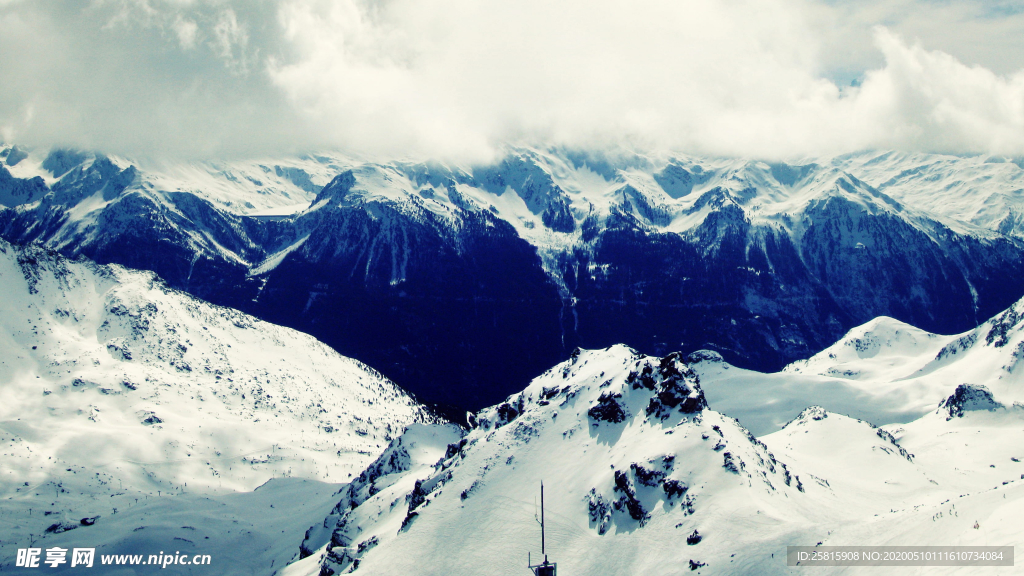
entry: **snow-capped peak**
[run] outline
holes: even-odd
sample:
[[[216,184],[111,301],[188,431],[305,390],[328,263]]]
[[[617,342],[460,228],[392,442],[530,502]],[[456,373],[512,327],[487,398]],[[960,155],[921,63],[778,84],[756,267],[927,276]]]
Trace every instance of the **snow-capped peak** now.
[[[475,415],[472,428],[443,448],[435,439],[451,432],[427,434],[425,428],[412,429],[408,436],[394,441],[379,461],[367,469],[324,524],[334,531],[329,544],[314,526],[303,548],[329,573],[435,573],[452,554],[461,558],[453,573],[470,575],[486,558],[492,573],[513,573],[536,541],[532,501],[542,479],[546,487],[549,554],[585,573],[616,566],[642,570],[710,559],[728,562],[723,550],[728,521],[720,510],[752,515],[757,509],[781,511],[789,500],[803,497],[804,483],[734,420],[707,409],[698,379],[677,353],[663,358],[645,356],[622,345],[603,350],[578,350],[573,357],[537,378],[522,392]],[[710,534],[722,542],[722,549],[663,546],[672,540],[682,542],[693,534]],[[407,454],[406,445],[427,441],[438,459],[428,468]],[[662,550],[657,557],[646,557],[641,551],[650,546]],[[438,536],[444,535],[447,545],[437,547]]]

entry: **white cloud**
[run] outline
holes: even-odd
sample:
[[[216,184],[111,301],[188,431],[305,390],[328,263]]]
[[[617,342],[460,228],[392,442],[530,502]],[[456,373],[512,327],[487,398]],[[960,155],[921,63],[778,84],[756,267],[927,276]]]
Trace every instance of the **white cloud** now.
[[[246,51],[250,39],[245,26],[239,23],[235,12],[229,8],[221,11],[212,30],[214,39],[211,44],[217,54],[234,69],[245,72],[248,67]]]
[[[291,64],[271,66],[271,78],[308,117],[331,129],[339,145],[386,150],[397,145],[424,153],[481,151],[499,141],[519,138],[581,146],[628,140],[643,145],[730,154],[773,155],[808,154],[872,147],[1024,152],[1019,107],[1024,98],[1019,77],[1002,78],[984,69],[964,66],[948,55],[910,47],[882,28],[874,33],[874,46],[884,59],[880,67],[865,72],[861,88],[841,88],[823,77],[829,66],[827,34],[816,27],[836,15],[808,2],[757,0],[675,2],[599,0],[551,2],[532,0],[498,4],[453,0],[393,0],[371,12],[355,2],[322,3],[291,1],[281,7],[280,20],[298,56]]]
[[[274,153],[333,146],[366,153],[480,157],[504,141],[555,143],[587,148],[627,142],[637,146],[762,156],[800,155],[873,148],[1024,154],[1024,2],[893,0],[579,0],[502,2],[481,0],[97,0],[85,11],[54,2],[0,5],[0,53],[14,55],[0,61],[0,75],[11,82],[0,98],[0,134],[30,142],[59,142],[132,153],[196,155]],[[31,122],[23,114],[30,104],[36,112]]]
[[[181,49],[189,50],[195,47],[197,38],[198,26],[195,22],[189,19],[178,16],[172,24],[172,28],[177,36]]]
[[[908,47],[891,34],[883,30],[877,34],[878,47],[886,57],[886,67],[869,72],[858,98],[862,116],[877,123],[879,131],[888,130],[888,136],[876,135],[880,145],[902,148],[956,151],[982,150],[1008,154],[1021,154],[1024,150],[1024,70],[1003,78],[980,66],[968,67],[945,53],[925,50],[919,46]]]

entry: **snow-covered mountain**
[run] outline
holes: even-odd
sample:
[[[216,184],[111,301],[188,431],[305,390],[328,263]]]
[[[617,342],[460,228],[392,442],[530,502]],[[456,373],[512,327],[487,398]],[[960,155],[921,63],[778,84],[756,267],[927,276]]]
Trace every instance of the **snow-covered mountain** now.
[[[875,184],[878,189],[908,205],[912,205],[929,213],[1019,237],[1024,234],[1024,157],[1009,158],[998,156],[963,157],[915,153],[888,152],[875,154],[846,155],[833,159],[833,165]]]
[[[708,410],[697,379],[676,354],[661,358],[643,356],[621,345],[600,351],[582,351],[535,380],[525,391],[475,415],[474,428],[462,438],[438,427],[414,427],[341,493],[341,500],[324,525],[332,529],[329,541],[315,528],[304,546],[327,573],[394,574],[469,573],[514,574],[525,570],[528,551],[540,553],[540,527],[534,518],[540,482],[544,481],[548,551],[566,573],[677,573],[688,570],[690,560],[739,567],[751,558],[732,559],[720,553],[731,545],[733,553],[753,545],[735,525],[736,519],[757,517],[760,511],[778,510],[803,516],[811,510],[804,491],[809,478],[797,476],[732,419]],[[686,545],[690,536],[703,538],[700,544]]]
[[[1024,406],[1012,399],[1024,396],[1019,375],[1008,375],[1006,385],[993,395],[977,384],[954,386],[932,396],[931,408],[908,424],[883,426],[810,405],[775,432],[756,438],[737,421],[707,406],[703,386],[714,388],[722,372],[701,374],[691,366],[722,362],[711,353],[649,357],[621,345],[602,350],[579,351],[502,403],[473,415],[469,432],[446,426],[413,426],[343,490],[331,515],[307,531],[300,559],[281,574],[515,574],[524,572],[528,553],[540,560],[537,498],[542,481],[545,487],[547,553],[564,573],[601,574],[785,574],[787,545],[1019,545],[1024,537],[1018,521],[1024,507]],[[902,353],[931,354],[907,344],[924,333],[885,332],[878,322],[836,345],[836,351],[871,334],[892,336],[864,358],[866,368]],[[800,382],[813,377],[791,370],[776,376],[805,389],[805,402],[831,398],[831,390]],[[762,412],[778,415],[789,409],[755,385],[743,393],[762,402]],[[901,573],[970,573],[971,568],[901,568]],[[878,568],[846,568],[829,573],[857,573]],[[889,393],[866,388],[861,398]],[[885,422],[886,412],[877,409],[870,415]],[[992,573],[1016,573],[1009,567]],[[986,367],[973,365],[980,376]]]
[[[881,317],[853,329],[837,342],[807,360],[796,361],[780,372],[767,374],[731,366],[714,352],[702,351],[689,355],[688,360],[705,383],[704,389],[712,406],[737,418],[759,436],[777,430],[805,407],[809,397],[829,410],[876,422],[909,422],[935,410],[936,398],[945,399],[955,389],[958,397],[974,398],[986,407],[1007,408],[1024,404],[1024,303],[1022,299],[975,329],[949,336],[932,334],[891,318]]]
[[[855,326],[887,315],[935,333],[966,331],[1024,295],[1016,280],[1024,271],[1024,233],[1017,215],[1024,213],[1024,168],[1006,158],[867,153],[781,164],[753,160],[509,148],[492,163],[475,166],[413,161],[378,162],[329,154],[290,159],[185,164],[141,162],[62,150],[36,152],[3,148],[7,165],[0,168],[0,235],[16,243],[39,242],[65,253],[155,271],[173,287],[312,334],[342,353],[364,360],[425,398],[476,408],[497,402],[578,346],[597,348],[623,342],[652,355],[711,348],[736,365],[765,371],[814,354]]]
[[[319,515],[337,484],[350,481],[411,423],[440,421],[404,391],[366,365],[340,355],[308,335],[264,322],[237,311],[208,304],[169,287],[152,274],[68,259],[40,246],[16,247],[0,239],[0,473],[0,554],[4,567],[32,538],[38,544],[79,542],[108,552],[156,553],[175,538],[186,538],[195,549],[196,529],[209,535],[222,563],[237,562],[236,570],[246,574],[291,559],[294,546],[283,543],[257,549],[229,545],[241,535],[237,522],[266,541],[309,525],[308,514]],[[298,516],[255,511],[256,506],[293,506]],[[93,529],[80,520],[99,516]]]

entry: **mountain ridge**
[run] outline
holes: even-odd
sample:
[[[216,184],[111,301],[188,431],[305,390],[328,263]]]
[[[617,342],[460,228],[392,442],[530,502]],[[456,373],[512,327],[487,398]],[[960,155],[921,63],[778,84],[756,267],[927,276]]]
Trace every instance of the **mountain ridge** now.
[[[62,151],[29,154],[14,166],[1,166],[21,185],[53,188],[34,201],[0,209],[0,236],[17,243],[38,242],[66,253],[155,271],[172,285],[199,297],[313,334],[341,352],[365,360],[426,399],[478,408],[495,402],[578,347],[597,348],[623,341],[650,354],[713,348],[738,365],[770,371],[817,352],[857,325],[884,314],[935,332],[954,333],[972,327],[1024,295],[1012,280],[1024,272],[1024,243],[1020,231],[1001,224],[1017,209],[1018,165],[973,158],[868,153],[787,164],[684,156],[602,155],[511,147],[503,157],[486,166],[461,166],[430,162],[371,162],[334,155],[314,155],[286,160],[172,165],[150,172],[123,159]],[[966,177],[976,202],[994,201],[1005,213],[923,202],[913,185],[947,195],[964,191]],[[455,355],[464,372],[452,379],[441,350]]]

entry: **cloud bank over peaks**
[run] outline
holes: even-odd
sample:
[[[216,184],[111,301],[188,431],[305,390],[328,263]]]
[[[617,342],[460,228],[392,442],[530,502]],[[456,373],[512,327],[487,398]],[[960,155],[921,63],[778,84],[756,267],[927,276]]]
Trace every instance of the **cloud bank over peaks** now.
[[[1003,154],[1021,154],[1024,149],[1024,69],[1003,78],[980,66],[968,67],[949,55],[938,51],[927,51],[919,46],[908,47],[898,38],[883,29],[877,31],[877,45],[885,56],[886,64],[882,69],[868,71],[860,92],[853,97],[863,102],[867,110],[865,120],[873,120],[889,127],[888,137],[879,136],[880,146],[955,152],[964,151],[987,151]]]
[[[331,147],[368,155],[484,159],[505,142],[597,148],[623,144],[638,148],[771,158],[836,153],[868,148],[1024,155],[1024,62],[1012,59],[1024,46],[1024,3],[1002,1],[999,10],[973,0],[946,2],[940,9],[925,0],[827,2],[823,0],[632,0],[523,0],[513,3],[473,0],[95,0],[84,9],[74,2],[1,0],[0,9],[0,75],[10,87],[0,94],[0,139],[28,144],[91,147],[124,154],[206,156],[277,154]],[[985,31],[991,50],[976,49]]]

